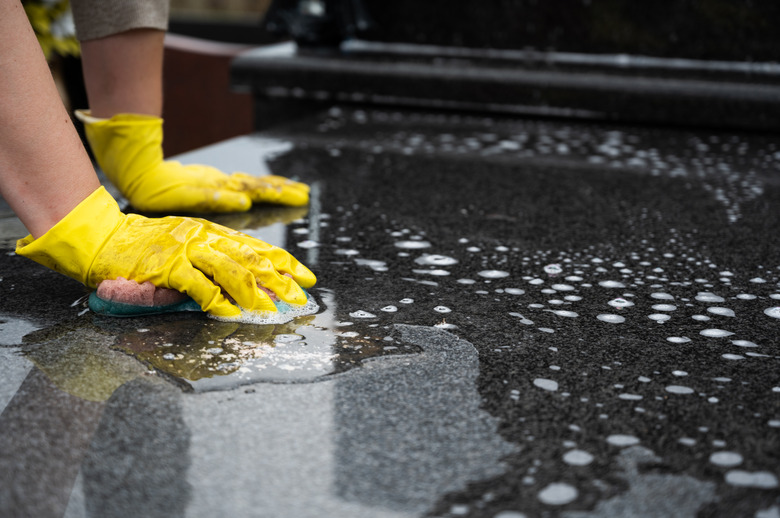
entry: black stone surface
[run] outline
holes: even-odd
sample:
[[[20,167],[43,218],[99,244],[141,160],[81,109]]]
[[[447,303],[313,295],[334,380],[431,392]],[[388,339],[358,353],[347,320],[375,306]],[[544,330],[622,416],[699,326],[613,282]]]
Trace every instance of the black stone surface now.
[[[8,372],[0,388],[10,398],[2,413],[4,490],[3,513],[12,515],[41,492],[26,481],[46,472],[58,489],[40,503],[73,516],[130,516],[126,502],[151,501],[151,512],[207,516],[220,508],[232,516],[727,516],[769,516],[780,511],[780,320],[772,314],[780,304],[780,175],[780,147],[772,134],[637,127],[334,106],[313,118],[203,150],[210,164],[230,169],[238,156],[312,184],[312,203],[306,216],[267,218],[267,208],[221,221],[253,233],[262,221],[282,221],[285,246],[319,276],[313,295],[328,302],[332,331],[342,338],[332,353],[349,368],[321,372],[304,383],[223,383],[217,392],[198,393],[180,372],[163,368],[160,328],[189,327],[176,345],[187,358],[186,340],[211,329],[203,316],[145,318],[109,323],[83,311],[83,287],[9,253],[0,254],[2,355]],[[62,429],[55,456],[43,455],[47,441],[25,431],[30,422],[43,432]],[[31,369],[25,381],[13,382],[21,368]],[[625,318],[618,324],[597,318],[606,314]],[[158,363],[139,353],[159,351]],[[217,345],[231,338],[218,330]]]

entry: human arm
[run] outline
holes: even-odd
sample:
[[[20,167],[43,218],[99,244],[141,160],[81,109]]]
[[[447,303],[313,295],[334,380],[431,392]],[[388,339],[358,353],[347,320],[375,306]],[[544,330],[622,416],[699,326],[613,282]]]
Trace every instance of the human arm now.
[[[21,4],[18,0],[0,0],[0,100],[0,193],[34,237],[42,235],[100,186],[91,163],[60,99],[49,70]]]
[[[186,292],[207,311],[220,316],[236,316],[239,310],[226,299],[226,293],[247,309],[275,310],[273,303],[257,286],[255,279],[288,302],[303,303],[307,299],[299,286],[308,287],[315,283],[314,275],[285,251],[226,228],[190,218],[149,218],[121,213],[113,199],[100,186],[91,164],[60,100],[44,58],[18,0],[0,0],[0,100],[0,191],[32,235],[19,242],[17,252],[93,287],[102,280],[121,276],[141,282],[148,280],[159,286]]]
[[[269,203],[292,206],[305,206],[308,202],[309,188],[304,184],[273,175],[259,177],[240,173],[228,174],[206,165],[184,165],[175,161],[163,159],[162,80],[164,31],[150,28],[134,28],[106,36],[82,41],[82,60],[90,110],[76,113],[85,126],[86,134],[93,153],[103,172],[134,208],[148,212],[245,212],[255,203]]]

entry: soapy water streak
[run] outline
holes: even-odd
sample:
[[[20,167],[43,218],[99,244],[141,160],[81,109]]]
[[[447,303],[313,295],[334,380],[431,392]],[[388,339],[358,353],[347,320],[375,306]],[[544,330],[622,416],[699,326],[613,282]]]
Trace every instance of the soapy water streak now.
[[[449,126],[447,117],[425,113],[411,114],[393,113],[379,110],[368,112],[361,110],[347,111],[335,107],[320,127],[322,133],[334,131],[351,124],[361,125],[369,122],[379,127],[388,126],[388,130],[379,132],[381,140],[367,137],[360,141],[360,147],[371,153],[393,152],[408,155],[450,154],[457,155],[478,155],[487,158],[515,157],[524,160],[570,160],[577,163],[586,162],[596,167],[669,178],[697,180],[705,193],[723,206],[729,223],[736,223],[742,216],[742,207],[763,195],[765,190],[764,174],[773,174],[780,166],[780,152],[776,143],[770,139],[749,140],[737,135],[718,135],[702,136],[689,133],[676,134],[666,130],[662,133],[604,128],[595,125],[570,127],[543,121],[512,121],[502,122],[457,115],[448,117],[456,124]],[[427,125],[438,131],[418,132],[408,129]],[[452,130],[453,125],[467,128],[456,132]]]

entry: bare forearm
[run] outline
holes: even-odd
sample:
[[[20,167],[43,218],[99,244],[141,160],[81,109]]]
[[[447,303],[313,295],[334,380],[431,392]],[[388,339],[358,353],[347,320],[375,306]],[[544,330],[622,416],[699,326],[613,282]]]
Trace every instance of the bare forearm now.
[[[102,38],[82,42],[82,58],[85,82],[91,113],[94,117],[107,118],[120,113],[129,113],[162,116],[162,68],[164,48],[164,31],[152,29],[134,29]]]
[[[100,185],[90,161],[60,99],[47,65],[19,0],[0,0],[0,100],[0,192],[34,237],[39,237],[69,212]]]

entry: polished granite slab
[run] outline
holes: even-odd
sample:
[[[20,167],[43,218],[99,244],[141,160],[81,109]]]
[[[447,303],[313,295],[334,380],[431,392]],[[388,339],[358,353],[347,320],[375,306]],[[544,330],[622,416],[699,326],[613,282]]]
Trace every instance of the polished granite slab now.
[[[246,214],[212,218],[288,249],[316,273],[320,314],[275,327],[226,325],[196,313],[120,320],[97,316],[86,310],[84,287],[12,254],[12,241],[24,232],[7,209],[1,213],[0,383],[0,514],[11,516],[461,516],[511,518],[523,516],[773,516],[780,512],[780,319],[780,174],[780,148],[775,135],[334,106],[307,119],[222,143],[179,157],[232,170],[293,176],[312,185],[312,202],[306,210],[258,207]]]

